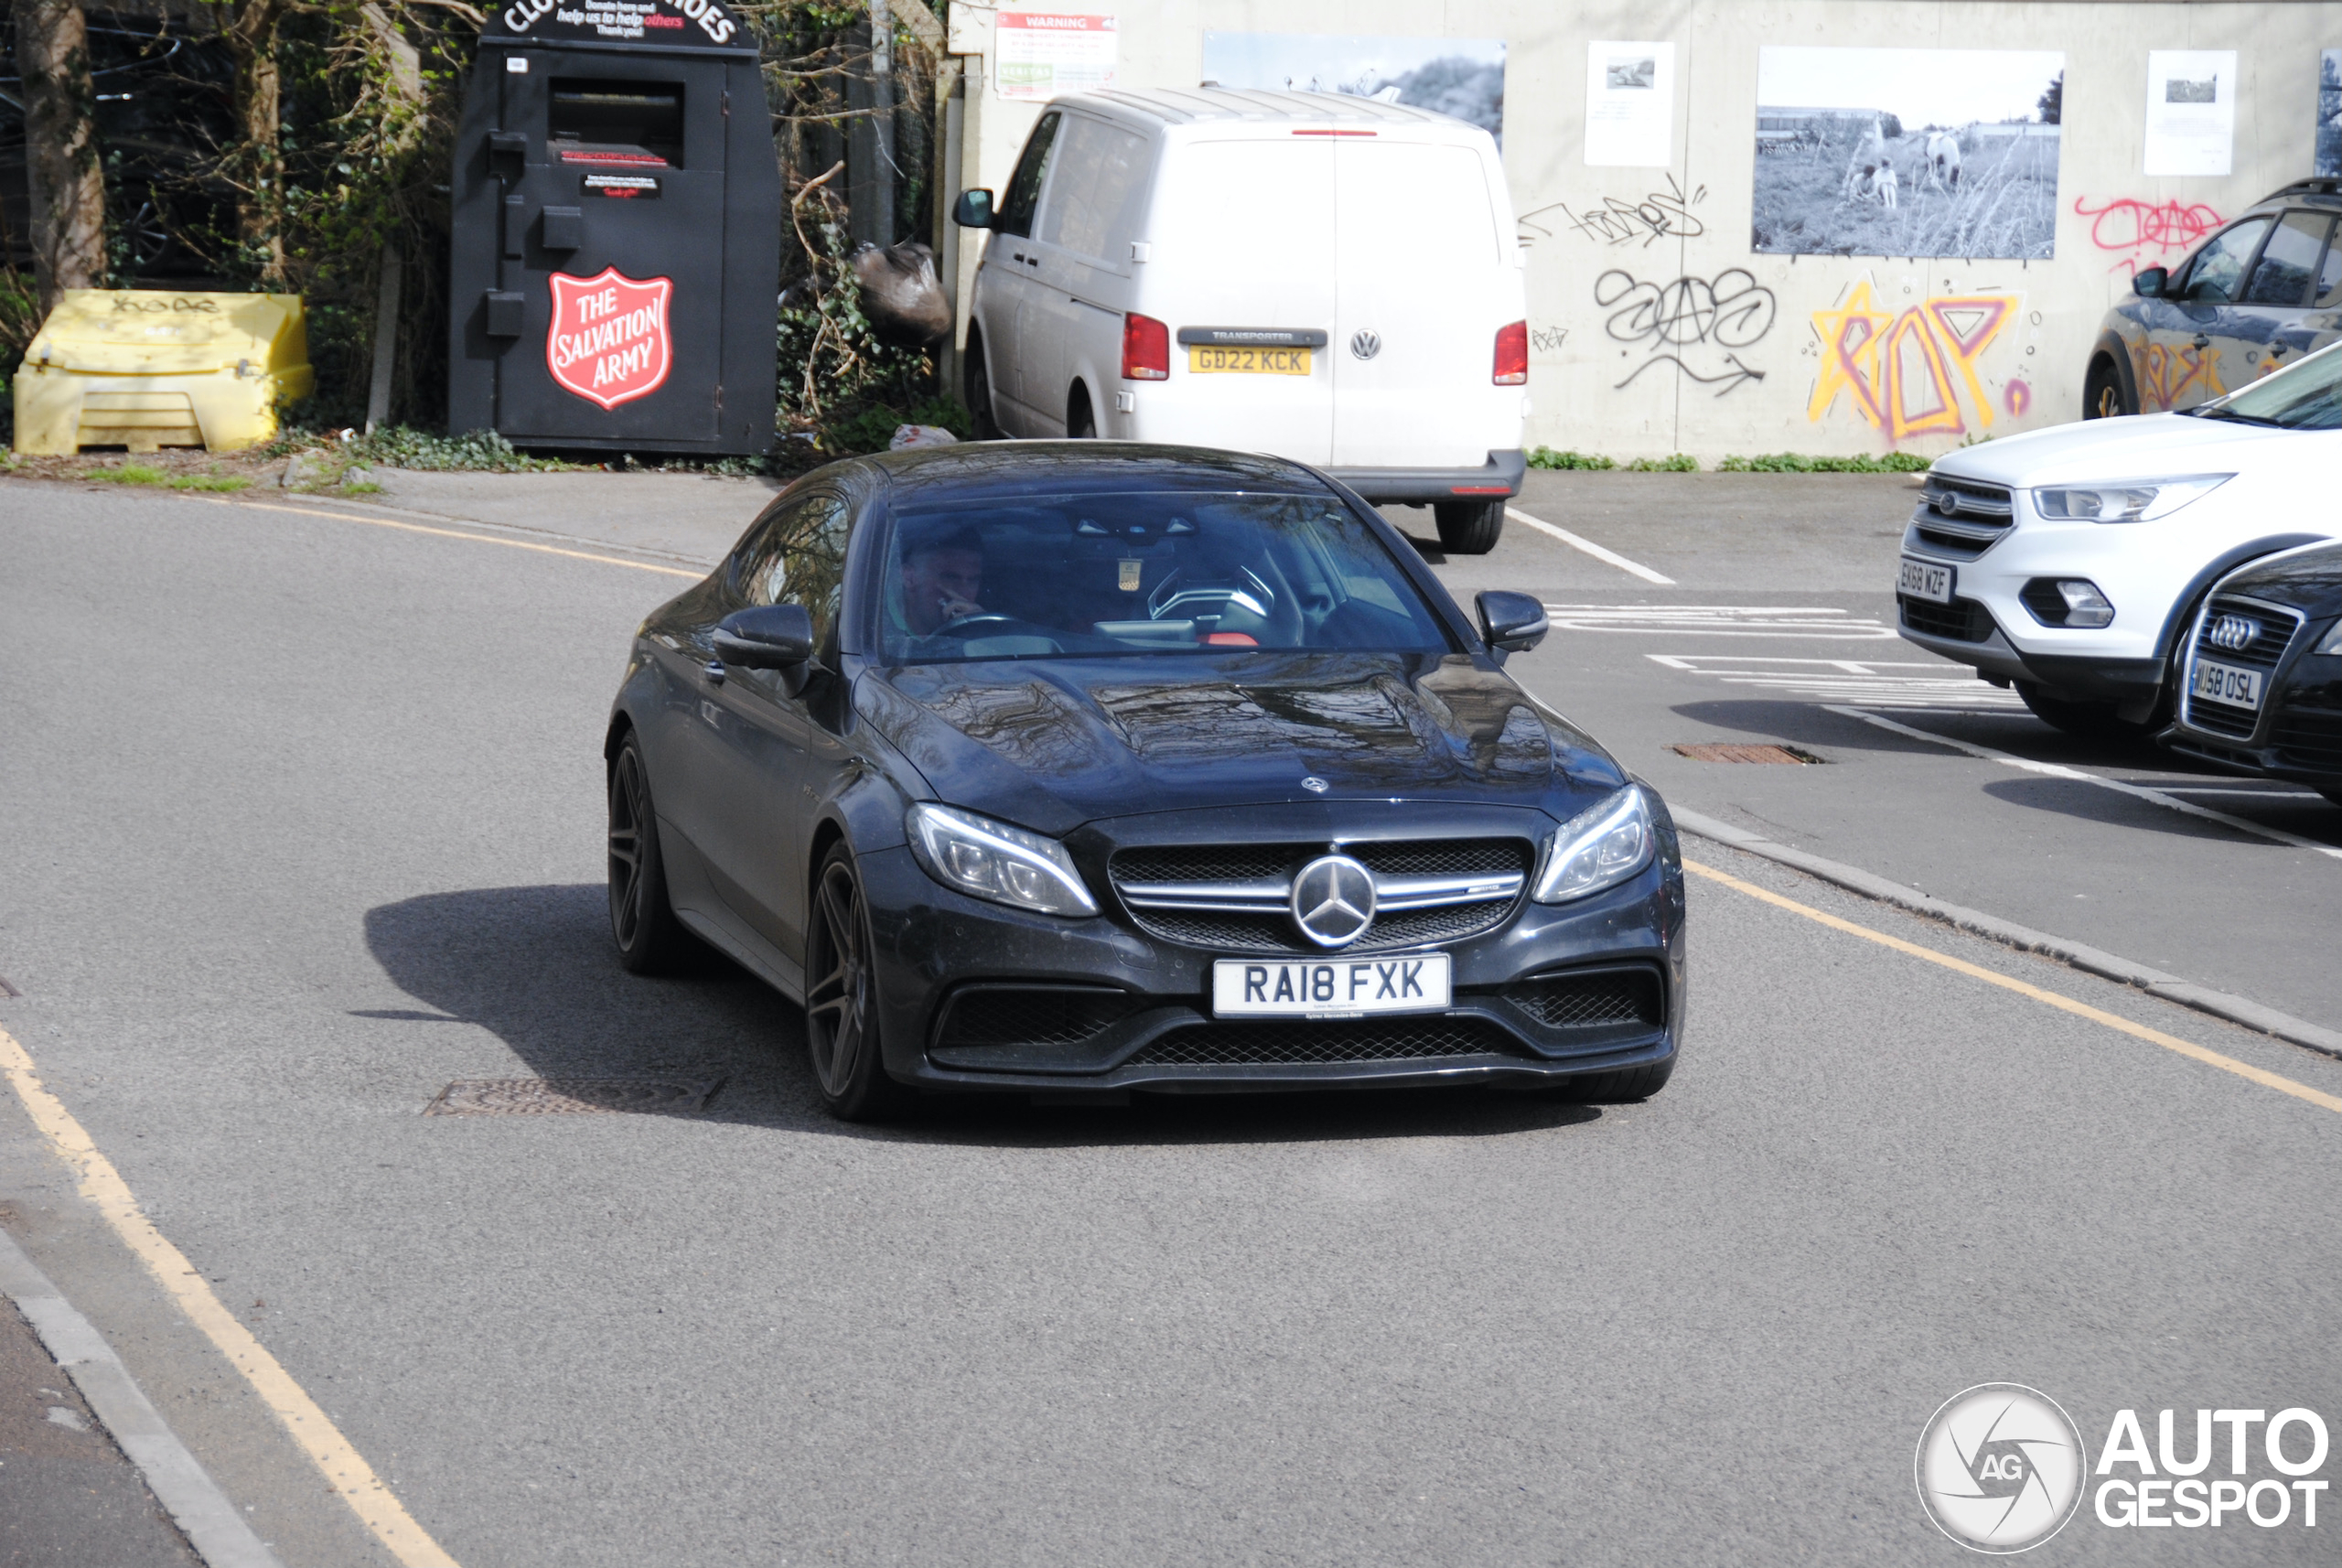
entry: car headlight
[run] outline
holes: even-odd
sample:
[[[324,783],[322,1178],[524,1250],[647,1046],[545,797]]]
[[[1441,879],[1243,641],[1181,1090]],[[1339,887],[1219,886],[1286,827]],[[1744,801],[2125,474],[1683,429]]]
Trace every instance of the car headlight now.
[[[1656,839],[1642,789],[1631,784],[1573,818],[1552,836],[1531,897],[1540,904],[1556,904],[1582,897],[1626,880],[1638,872],[1650,858]]]
[[[2037,514],[2047,519],[2118,523],[2154,521],[2168,516],[2226,482],[2233,474],[2218,474],[2175,478],[2127,481],[2099,485],[2036,489],[2031,491]]]
[[[1061,843],[972,813],[937,805],[919,802],[908,811],[907,831],[915,857],[930,876],[959,892],[1018,908],[1063,916],[1094,916],[1100,911]]]
[[[2321,655],[2342,655],[2342,623],[2337,623],[2321,640],[2315,649],[2315,652]]]

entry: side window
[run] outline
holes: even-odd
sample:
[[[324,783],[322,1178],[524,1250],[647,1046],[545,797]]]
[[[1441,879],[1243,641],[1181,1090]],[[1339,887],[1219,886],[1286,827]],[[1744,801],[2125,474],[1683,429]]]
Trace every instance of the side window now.
[[[2242,303],[2299,307],[2306,303],[2333,220],[2325,213],[2288,211],[2269,238],[2240,297]]]
[[[1043,116],[1027,141],[1011,180],[1005,200],[994,226],[997,231],[1029,238],[1061,114],[1052,112]]]
[[[817,650],[832,645],[842,602],[851,514],[843,499],[833,494],[819,493],[788,504],[771,515],[741,555],[735,583],[747,605],[801,604],[812,621]]]
[[[2270,223],[2264,217],[2240,223],[2214,237],[2197,253],[2189,268],[2183,296],[2188,301],[2208,304],[2225,304],[2234,302],[2247,265]]]
[[[2319,268],[2314,297],[2315,303],[2324,307],[2342,303],[2342,226],[2337,226],[2337,231],[2330,241]]]
[[[1135,208],[1146,171],[1146,142],[1142,136],[1099,121],[1071,115],[1065,124],[1037,238],[1089,258],[1120,260],[1136,220]]]

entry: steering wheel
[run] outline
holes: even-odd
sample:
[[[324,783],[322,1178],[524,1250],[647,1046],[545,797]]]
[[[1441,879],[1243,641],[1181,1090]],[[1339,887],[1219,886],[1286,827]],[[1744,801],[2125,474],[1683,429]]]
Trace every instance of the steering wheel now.
[[[930,638],[954,637],[964,639],[969,634],[967,628],[982,626],[992,626],[999,628],[1027,626],[1031,624],[1013,616],[992,612],[977,612],[953,618],[939,626],[927,636]]]

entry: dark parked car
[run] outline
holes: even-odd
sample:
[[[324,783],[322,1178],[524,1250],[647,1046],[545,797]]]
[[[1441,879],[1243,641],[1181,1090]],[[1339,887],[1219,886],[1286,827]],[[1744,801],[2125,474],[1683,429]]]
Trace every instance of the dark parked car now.
[[[1591,1101],[1647,1097],[1671,1073],[1684,1014],[1684,899],[1674,828],[1658,797],[1501,668],[1546,630],[1537,600],[1490,591],[1467,620],[1403,538],[1359,498],[1308,467],[1267,456],[1086,441],[973,445],[846,460],[801,478],[764,511],[719,570],[639,628],[607,731],[612,921],[622,962],[655,970],[693,934],[805,1004],[813,1072],[831,1109],[848,1119],[880,1115],[919,1090],[1050,1095],[1475,1082],[1526,1085]]]
[[[2175,724],[2160,738],[2173,749],[2235,770],[2304,782],[2342,804],[2342,544],[2319,543],[2270,556],[2229,575],[2214,587],[2194,626]]]
[[[2342,210],[2342,179],[2322,178],[2296,182],[2275,192],[2214,232],[2175,267],[2141,268],[2133,279],[2134,295],[2108,311],[2086,372],[2084,418],[2180,411],[2226,393],[2342,336],[2342,239],[2334,230]]]

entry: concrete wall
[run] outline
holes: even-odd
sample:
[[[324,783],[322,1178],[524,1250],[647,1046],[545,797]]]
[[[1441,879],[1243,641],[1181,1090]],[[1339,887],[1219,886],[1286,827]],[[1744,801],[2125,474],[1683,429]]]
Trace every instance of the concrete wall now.
[[[2209,216],[2229,217],[2287,181],[2310,176],[2319,51],[2342,46],[2342,4],[1971,3],[1967,0],[1662,0],[1563,5],[1542,0],[1069,0],[1029,8],[1118,15],[1121,86],[1195,85],[1206,30],[1505,38],[1505,161],[1526,241],[1532,352],[1531,442],[1624,458],[1686,452],[1703,459],[1766,452],[1936,454],[1962,443],[2080,417],[2085,360],[2105,308],[2127,293],[2133,269],[2177,260]],[[2022,261],[1756,255],[1750,244],[1758,51],[1765,45],[2063,50],[2066,72],[2054,259]],[[2234,48],[2240,56],[2232,172],[2226,177],[2149,177],[2143,173],[2149,50]],[[1672,40],[1677,56],[1672,168],[1589,167],[1584,160],[1587,44],[1595,39]],[[999,98],[987,55],[970,55],[960,163],[962,186],[1002,187],[1040,106]],[[1862,338],[1864,321],[1896,350],[1842,358],[1826,345]],[[947,257],[965,300],[978,247]],[[982,41],[982,12],[959,7],[962,38]]]

